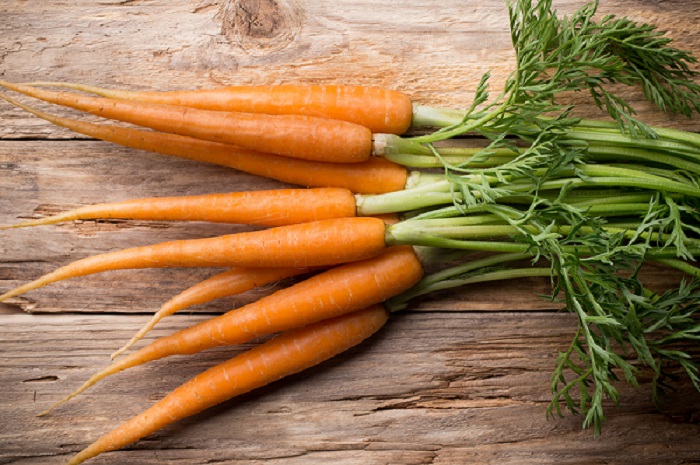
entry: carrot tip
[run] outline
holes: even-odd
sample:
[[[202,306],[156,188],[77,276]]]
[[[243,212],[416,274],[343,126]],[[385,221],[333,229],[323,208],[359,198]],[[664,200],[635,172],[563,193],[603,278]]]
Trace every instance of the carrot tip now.
[[[122,347],[110,355],[110,360],[113,361],[127,350],[134,344],[130,342],[126,344]]]
[[[67,401],[71,398],[72,398],[72,395],[69,395],[55,403],[51,406],[43,411],[37,414],[36,417],[43,417],[48,415],[49,414],[56,408]]]
[[[37,219],[35,220],[29,220],[13,224],[0,225],[0,230],[18,229],[21,228],[38,226],[43,225],[52,224],[46,221],[48,219]]]

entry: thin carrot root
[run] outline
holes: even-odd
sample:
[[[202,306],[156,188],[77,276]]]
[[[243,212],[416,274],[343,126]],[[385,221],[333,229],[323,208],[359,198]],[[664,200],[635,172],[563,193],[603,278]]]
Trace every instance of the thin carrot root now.
[[[209,238],[174,241],[111,252],[90,257],[73,262],[35,280],[0,295],[0,302],[61,280],[113,270],[176,267],[228,267],[235,266],[265,268],[328,266],[370,258],[385,250],[385,224],[381,219],[369,217],[331,219]]]
[[[282,226],[333,218],[354,217],[356,209],[354,194],[348,190],[336,188],[319,188],[317,189],[288,189],[209,194],[196,196],[188,196],[135,199],[119,202],[90,205],[48,217],[9,225],[1,225],[0,229],[8,229],[53,224],[80,219],[119,218],[140,220],[181,221],[203,221],[219,223],[245,224],[263,226]]]
[[[97,124],[61,117],[32,108],[0,92],[0,97],[15,106],[56,125],[98,139],[128,147],[232,168],[249,173],[293,184],[311,187],[338,187],[362,194],[378,194],[402,190],[406,186],[408,174],[404,167],[383,158],[373,157],[366,161],[357,163],[338,163],[309,161],[254,151],[231,145],[196,139],[180,135],[141,130],[133,128]]]
[[[81,84],[58,82],[36,82],[25,85],[68,88],[111,98],[177,105],[209,110],[273,114],[297,114],[342,120],[365,126],[375,133],[403,134],[410,126],[412,121],[413,106],[409,97],[400,92],[377,87],[355,86],[315,85],[237,86],[198,90],[168,91],[153,92],[116,90]]]
[[[19,85],[0,80],[0,86],[47,102],[90,113],[101,117],[129,123],[159,131],[183,135],[205,140],[230,144],[280,155],[316,161],[354,163],[367,160],[372,152],[372,135],[370,130],[362,126],[344,121],[301,115],[273,115],[214,111],[169,105],[87,96],[72,93],[49,91],[34,87]]]
[[[111,355],[112,360],[119,356],[141,339],[162,319],[191,306],[205,303],[220,298],[236,295],[261,286],[284,279],[306,273],[310,269],[304,268],[234,268],[234,269],[218,274],[191,287],[166,302],[140,330],[122,347]]]
[[[370,259],[338,266],[262,298],[255,302],[159,339],[135,352],[125,356],[89,378],[83,385],[42,413],[43,415],[78,395],[104,378],[130,368],[173,355],[189,355],[219,346],[244,343],[256,338],[296,328],[360,309],[386,300],[410,288],[420,280],[423,274],[422,266],[411,246],[396,246],[388,248],[383,254]]]
[[[174,422],[257,388],[314,366],[353,347],[378,331],[388,321],[388,313],[380,304],[369,308],[320,322],[284,333],[228,361],[209,369],[193,378],[173,391],[151,407],[100,438],[69,460],[66,465],[77,465],[102,453],[122,448]]]

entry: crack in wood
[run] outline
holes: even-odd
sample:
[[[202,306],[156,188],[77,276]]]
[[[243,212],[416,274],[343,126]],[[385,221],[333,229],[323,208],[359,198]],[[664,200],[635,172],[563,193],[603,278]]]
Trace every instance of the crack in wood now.
[[[38,383],[49,382],[54,382],[58,380],[58,376],[52,375],[45,375],[47,376],[43,376],[36,378],[27,379],[22,381],[24,383],[35,383],[40,382]]]

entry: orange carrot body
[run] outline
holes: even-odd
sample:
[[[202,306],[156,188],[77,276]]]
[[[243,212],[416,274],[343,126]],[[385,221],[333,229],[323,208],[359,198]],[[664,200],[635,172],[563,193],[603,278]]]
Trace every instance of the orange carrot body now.
[[[381,219],[370,217],[356,217],[323,220],[256,231],[228,235],[210,238],[174,241],[116,251],[85,258],[62,267],[34,281],[19,287],[0,296],[1,301],[57,281],[111,270],[174,267],[227,267],[232,266],[255,267],[297,267],[326,266],[370,258],[380,253],[386,248],[385,237],[385,224]]]
[[[317,189],[288,189],[209,194],[196,196],[191,196],[133,199],[119,202],[90,205],[56,215],[7,226],[0,226],[0,229],[51,224],[79,219],[120,218],[143,220],[182,221],[203,221],[221,223],[246,224],[264,226],[282,226],[332,218],[354,217],[356,212],[355,196],[349,190],[337,188],[321,188]]]
[[[201,139],[230,144],[280,155],[318,161],[352,163],[368,160],[372,151],[372,140],[371,131],[363,126],[344,121],[301,115],[273,115],[233,112],[223,112],[168,105],[86,96],[64,92],[57,92],[0,81],[1,86],[44,101],[91,113],[101,117],[122,121],[164,132],[173,133]]]
[[[203,372],[176,389],[144,412],[134,417],[102,437],[72,458],[67,465],[75,465],[102,453],[122,448],[174,422],[242,394],[318,364],[358,344],[379,330],[388,321],[388,313],[380,304],[375,306],[284,333],[230,360]]]
[[[128,91],[109,89],[86,85],[63,83],[43,83],[47,85],[58,85],[92,93],[111,98],[184,106],[208,110],[274,114],[298,114],[342,120],[365,126],[375,133],[401,134],[408,130],[412,121],[412,103],[409,97],[400,92],[378,87],[333,85],[284,85],[262,86],[231,86],[211,89],[172,91]]]
[[[417,283],[423,275],[422,265],[410,246],[396,246],[388,249],[381,255],[364,261],[351,263],[336,267],[280,290],[253,303],[159,339],[137,351],[115,362],[89,379],[76,391],[60,401],[58,405],[72,398],[106,377],[132,367],[170,356],[193,354],[218,346],[240,344],[256,338],[302,326],[350,312],[381,302],[408,289]]]
[[[133,128],[96,124],[61,117],[37,110],[0,93],[1,98],[8,100],[12,104],[54,124],[94,138],[133,148],[232,168],[253,174],[293,184],[311,187],[337,187],[346,188],[356,193],[369,194],[378,194],[403,190],[407,180],[407,171],[404,167],[383,158],[372,157],[366,161],[357,163],[344,163],[316,162],[259,152],[227,144],[201,140],[174,134],[146,131]]]
[[[140,330],[132,337],[130,341],[112,355],[112,360],[128,349],[137,342],[162,319],[188,307],[205,303],[221,298],[236,295],[261,286],[287,278],[309,272],[307,268],[234,268],[228,271],[218,274],[187,289],[166,302]]]

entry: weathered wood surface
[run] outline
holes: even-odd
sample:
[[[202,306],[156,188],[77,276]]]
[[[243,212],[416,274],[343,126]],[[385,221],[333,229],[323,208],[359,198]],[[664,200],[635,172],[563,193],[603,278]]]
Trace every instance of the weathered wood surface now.
[[[324,365],[221,406],[161,432],[124,451],[105,455],[93,463],[199,463],[488,464],[682,464],[700,463],[700,396],[685,382],[656,410],[649,398],[648,375],[638,389],[623,388],[622,406],[608,408],[609,420],[602,438],[580,430],[580,417],[545,420],[549,378],[555,353],[566,346],[576,323],[536,294],[548,292],[546,280],[530,280],[443,293],[419,301],[368,343]],[[143,89],[193,88],[236,83],[339,82],[382,85],[405,91],[419,102],[456,107],[467,106],[480,74],[491,69],[495,83],[502,82],[512,65],[504,2],[497,0],[466,2],[385,2],[298,0],[107,1],[7,0],[0,3],[0,78],[11,80],[78,80],[94,84]],[[48,417],[35,419],[34,414],[82,382],[145,321],[146,315],[169,297],[215,270],[161,270],[110,273],[56,284],[0,306],[0,374],[0,464],[56,464],[189,377],[243,348],[216,350],[192,359],[165,361],[115,377]],[[223,169],[86,141],[0,103],[0,224],[91,203],[143,196],[282,187],[277,183]],[[87,221],[0,233],[0,289],[5,290],[76,258],[108,250],[178,238],[209,236],[247,228],[220,225]],[[700,55],[700,4],[694,0],[652,1],[602,1],[601,10],[657,23],[684,47]],[[642,118],[655,124],[700,131],[699,121],[661,115],[640,104]],[[196,309],[207,312],[228,309],[276,289],[272,287]],[[203,317],[183,315],[164,322],[152,336],[163,335]],[[658,287],[679,277],[652,268],[646,272]],[[583,3],[577,0],[555,1],[560,10],[569,11]],[[584,104],[582,114],[596,115],[594,108]]]
[[[567,343],[576,324],[570,315],[538,313],[520,314],[431,313],[398,315],[375,338],[327,363],[222,405],[166,429],[124,451],[108,454],[94,463],[165,463],[402,464],[623,464],[697,463],[700,452],[699,398],[687,385],[663,402],[664,413],[657,412],[644,389],[624,389],[625,407],[610,406],[605,436],[595,439],[589,431],[580,431],[579,418],[547,420],[544,414],[549,397],[547,387],[554,352]],[[227,348],[190,358],[157,363],[117,375],[46,417],[37,418],[33,415],[81,383],[97,367],[105,364],[112,349],[127,337],[144,319],[132,316],[13,315],[7,319],[0,349],[13,357],[2,357],[4,395],[0,401],[0,463],[27,464],[57,464],[97,435],[144,408],[189,377],[242,349]],[[163,335],[198,318],[179,317],[163,324],[152,336]],[[30,350],[26,348],[29,340],[41,341]]]

